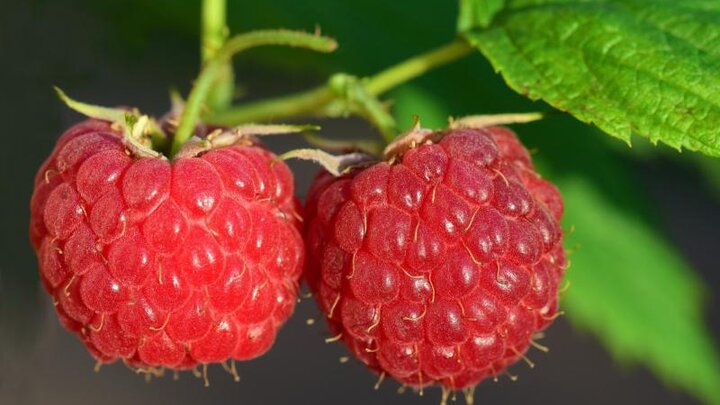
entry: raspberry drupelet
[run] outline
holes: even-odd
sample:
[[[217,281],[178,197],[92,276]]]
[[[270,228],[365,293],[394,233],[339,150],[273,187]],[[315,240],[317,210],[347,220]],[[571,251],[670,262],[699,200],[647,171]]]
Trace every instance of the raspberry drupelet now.
[[[436,384],[447,390],[470,389],[487,377],[496,376],[523,357],[532,342],[534,334],[545,329],[558,314],[558,286],[566,267],[560,223],[563,209],[562,199],[556,188],[537,174],[528,153],[513,132],[503,126],[483,129],[462,128],[430,133],[423,141],[384,161],[359,167],[338,178],[322,171],[312,185],[306,206],[307,279],[332,332],[344,342],[352,353],[371,369],[415,388]]]
[[[304,261],[304,250],[299,228],[298,202],[294,197],[293,177],[286,165],[255,141],[209,150],[194,156],[166,158],[136,156],[123,144],[121,131],[109,122],[93,119],[75,125],[60,137],[52,153],[37,173],[31,204],[30,238],[38,258],[42,283],[51,296],[61,323],[78,337],[98,362],[109,363],[119,359],[138,369],[189,369],[201,364],[253,359],[271,348],[278,330],[293,312]]]

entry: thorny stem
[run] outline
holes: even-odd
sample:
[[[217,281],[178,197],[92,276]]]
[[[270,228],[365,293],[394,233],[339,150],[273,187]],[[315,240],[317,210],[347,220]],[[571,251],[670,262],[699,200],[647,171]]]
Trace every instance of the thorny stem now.
[[[411,58],[370,77],[346,82],[353,85],[360,83],[365,100],[352,97],[352,92],[347,89],[340,90],[334,81],[338,76],[353,77],[348,75],[335,75],[326,84],[304,92],[242,105],[209,115],[205,121],[214,124],[231,126],[251,122],[261,122],[276,119],[309,116],[335,117],[351,111],[371,120],[381,131],[385,139],[389,142],[394,134],[388,133],[394,130],[390,120],[391,116],[383,110],[377,96],[432,69],[449,63],[467,55],[472,49],[464,40],[457,40],[452,43]],[[338,102],[347,104],[345,108],[337,108]],[[371,102],[366,103],[368,98],[372,98]]]
[[[337,43],[329,38],[301,32],[285,30],[262,30],[241,34],[232,38],[206,62],[197,79],[191,91],[180,118],[180,122],[172,143],[171,156],[175,155],[180,149],[184,142],[192,136],[202,109],[214,82],[219,72],[230,59],[235,54],[251,48],[269,45],[281,45],[305,48],[321,52],[330,52],[337,48]]]
[[[223,46],[228,35],[228,30],[226,24],[226,0],[203,0],[202,7],[202,26],[201,59],[203,64],[207,63],[216,53]],[[207,104],[212,110],[221,110],[230,106],[234,92],[234,75],[231,60],[224,63],[211,87],[208,97]]]

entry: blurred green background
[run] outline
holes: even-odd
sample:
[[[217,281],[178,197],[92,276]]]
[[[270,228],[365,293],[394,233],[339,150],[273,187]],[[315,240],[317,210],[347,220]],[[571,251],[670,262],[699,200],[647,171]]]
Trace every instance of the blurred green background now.
[[[168,110],[167,90],[172,85],[187,93],[198,66],[199,1],[6,0],[0,20],[0,84],[4,147],[0,149],[2,213],[0,293],[0,404],[17,404],[205,402],[352,404],[371,403],[438,403],[439,393],[396,395],[397,384],[386,381],[378,393],[371,389],[376,379],[355,362],[340,364],[337,357],[347,354],[342,347],[323,343],[326,331],[322,322],[306,327],[305,318],[320,318],[312,301],[303,301],[267,356],[239,367],[244,381],[234,385],[219,369],[211,371],[211,388],[206,389],[190,375],[183,375],[179,383],[167,379],[146,384],[119,364],[103,368],[99,375],[92,372],[93,362],[75,339],[61,329],[37,281],[35,258],[27,240],[28,206],[34,173],[63,129],[80,118],[56,100],[50,86],[58,84],[79,100],[106,105],[134,105],[156,116]],[[716,254],[720,239],[720,165],[717,160],[649,145],[637,138],[633,148],[559,113],[543,121],[515,128],[532,151],[543,175],[558,184],[566,200],[567,247],[571,252],[570,285],[562,304],[568,316],[559,319],[543,341],[551,353],[531,352],[535,370],[517,364],[511,371],[521,377],[519,381],[484,382],[476,392],[477,403],[630,404],[686,404],[698,398],[718,399],[720,387],[716,344],[720,326],[720,276]],[[330,73],[343,72],[366,76],[411,56],[453,40],[458,4],[447,1],[334,1],[330,0],[245,2],[229,0],[229,24],[233,33],[258,28],[321,29],[341,43],[336,54],[318,55],[299,50],[267,49],[247,52],[234,60],[242,102],[302,90],[322,83]],[[390,92],[394,113],[404,128],[417,113],[428,127],[444,127],[449,115],[547,110],[546,104],[530,102],[509,90],[479,53],[443,68]],[[374,130],[362,120],[354,119],[319,121],[326,137],[365,137]],[[292,162],[299,194],[303,196],[317,167],[308,163]],[[269,146],[278,153],[304,145],[296,136],[273,138]]]

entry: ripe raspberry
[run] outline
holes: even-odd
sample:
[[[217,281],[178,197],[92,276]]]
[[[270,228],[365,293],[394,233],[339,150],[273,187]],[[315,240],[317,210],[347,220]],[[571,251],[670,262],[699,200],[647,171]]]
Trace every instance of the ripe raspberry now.
[[[311,189],[306,207],[308,263],[307,278],[333,333],[340,334],[352,353],[374,371],[387,374],[401,382],[418,388],[436,383],[447,389],[470,389],[486,377],[499,374],[522,357],[529,347],[533,334],[547,327],[557,313],[558,287],[566,265],[559,222],[563,211],[561,198],[555,187],[537,175],[528,154],[513,132],[501,126],[487,129],[455,129],[426,135],[420,145],[392,158],[335,179],[325,171],[317,177]]]
[[[247,360],[261,355],[272,346],[277,330],[292,313],[304,260],[303,246],[296,217],[298,205],[293,196],[293,179],[288,167],[256,143],[214,149],[193,157],[145,158],[134,155],[125,148],[120,132],[108,122],[90,119],[69,129],[58,141],[53,152],[37,173],[31,205],[30,236],[38,257],[42,282],[53,298],[61,323],[76,334],[98,362],[111,362],[120,359],[135,367],[184,369],[230,359]]]

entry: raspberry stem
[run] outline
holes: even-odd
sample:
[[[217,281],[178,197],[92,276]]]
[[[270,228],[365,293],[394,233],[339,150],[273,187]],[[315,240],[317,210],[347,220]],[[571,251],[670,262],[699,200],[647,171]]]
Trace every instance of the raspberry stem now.
[[[260,30],[237,35],[232,38],[207,61],[201,71],[192,89],[180,118],[180,122],[172,143],[171,156],[175,155],[180,149],[184,142],[188,140],[193,134],[194,129],[214,83],[224,66],[235,54],[251,48],[269,45],[281,45],[304,48],[322,52],[331,52],[336,49],[337,44],[333,39],[303,32],[284,30]]]
[[[229,32],[226,24],[226,0],[203,0],[202,7],[202,28],[201,57],[203,64],[208,62],[223,46],[228,36]],[[231,61],[226,61],[220,70],[208,96],[207,104],[213,110],[221,110],[230,106],[233,97],[234,89],[234,75]]]
[[[338,101],[342,102],[343,93],[338,91],[332,80],[338,76],[353,77],[349,75],[334,75],[326,84],[310,90],[277,98],[264,100],[235,107],[209,115],[205,121],[214,124],[231,126],[249,122],[261,122],[273,119],[309,116],[334,117],[341,116],[349,111],[368,118],[361,110],[349,108],[337,108]],[[387,69],[367,78],[355,80],[361,83],[366,94],[375,97],[423,74],[432,69],[452,62],[470,53],[471,47],[462,40],[456,40],[444,46],[416,56],[392,66]],[[387,132],[375,120],[374,124],[380,128],[384,136],[388,140]]]
[[[329,86],[325,85],[311,90],[284,96],[248,103],[209,115],[205,120],[208,123],[227,126],[232,126],[250,122],[263,122],[278,118],[285,117],[289,118],[315,115],[319,115],[324,108],[335,99],[336,95]]]
[[[369,78],[367,82],[366,87],[369,93],[375,95],[381,94],[395,87],[419,76],[434,68],[441,66],[454,61],[470,53],[471,48],[465,41],[457,40],[449,44],[420,55],[413,57],[391,67]]]
[[[333,90],[337,97],[336,103],[327,106],[326,110],[328,116],[342,116],[351,113],[362,117],[374,125],[380,132],[386,142],[391,142],[397,133],[397,126],[394,118],[389,112],[385,105],[374,95],[369,92],[365,83],[356,77],[344,74],[336,74],[331,77],[329,85]]]

